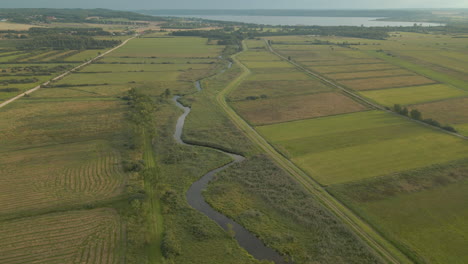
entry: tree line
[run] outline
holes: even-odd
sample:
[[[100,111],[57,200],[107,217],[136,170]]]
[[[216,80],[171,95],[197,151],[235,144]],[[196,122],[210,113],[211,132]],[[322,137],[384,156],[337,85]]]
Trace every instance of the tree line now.
[[[94,49],[100,49],[109,48],[117,45],[122,42],[118,40],[98,40],[91,37],[84,36],[62,35],[44,35],[42,36],[36,36],[31,39],[27,41],[21,42],[18,43],[18,49],[29,50],[39,49],[44,48],[48,48],[56,50],[62,50],[71,49],[75,50]]]

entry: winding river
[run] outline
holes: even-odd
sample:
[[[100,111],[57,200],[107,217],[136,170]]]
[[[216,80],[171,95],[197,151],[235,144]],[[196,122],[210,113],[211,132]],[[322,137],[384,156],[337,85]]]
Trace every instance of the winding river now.
[[[285,264],[287,263],[278,252],[264,245],[264,243],[254,235],[237,223],[224,215],[213,209],[205,200],[202,194],[203,190],[205,190],[208,184],[213,178],[215,174],[237,163],[241,162],[246,159],[242,156],[235,154],[226,152],[215,148],[210,148],[219,152],[232,158],[232,162],[209,172],[191,186],[186,194],[186,198],[190,206],[209,217],[226,230],[232,229],[235,234],[235,238],[241,247],[242,247],[255,258],[261,260],[267,260],[272,261],[277,264]],[[192,146],[199,146],[194,144],[189,144],[183,141],[182,134],[186,118],[192,110],[179,102],[180,96],[174,96],[173,100],[177,106],[185,112],[178,118],[174,135],[176,142],[183,145]],[[202,88],[199,80],[196,84],[197,91],[201,91]],[[230,63],[228,67],[233,66]]]

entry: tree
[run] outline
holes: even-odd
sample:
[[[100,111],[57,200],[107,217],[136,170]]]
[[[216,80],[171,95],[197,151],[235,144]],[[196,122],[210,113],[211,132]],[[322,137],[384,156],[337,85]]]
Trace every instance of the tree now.
[[[405,106],[401,111],[401,114],[405,116],[408,116],[409,111],[408,110]]]
[[[170,89],[166,89],[164,93],[164,95],[167,99],[168,98],[171,96],[171,92]]]
[[[416,109],[412,109],[410,113],[411,118],[412,118],[416,120],[422,120],[422,113]]]
[[[401,105],[397,104],[395,104],[394,107],[393,106],[395,112],[400,113],[401,113],[402,109]]]

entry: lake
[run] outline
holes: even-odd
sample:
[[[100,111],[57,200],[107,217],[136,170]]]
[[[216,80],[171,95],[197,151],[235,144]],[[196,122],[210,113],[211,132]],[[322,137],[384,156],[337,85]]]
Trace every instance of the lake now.
[[[294,26],[298,25],[311,26],[315,25],[320,26],[360,26],[362,25],[367,27],[380,26],[391,26],[395,27],[404,26],[413,26],[415,22],[406,22],[384,21],[375,21],[380,18],[360,17],[316,17],[294,16],[255,16],[221,15],[176,15],[172,14],[166,16],[186,17],[203,18],[201,19],[224,21],[240,22],[257,24],[272,25],[279,25]],[[434,23],[422,23],[418,22],[417,25],[428,26],[439,26],[442,24]],[[163,14],[158,16],[164,16]]]

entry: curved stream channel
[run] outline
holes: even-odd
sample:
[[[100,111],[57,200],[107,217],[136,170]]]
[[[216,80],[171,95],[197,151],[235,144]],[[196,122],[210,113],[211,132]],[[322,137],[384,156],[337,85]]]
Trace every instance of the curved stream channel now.
[[[235,233],[235,238],[239,244],[243,248],[258,260],[267,260],[272,261],[277,264],[286,264],[286,263],[279,253],[272,249],[265,246],[261,240],[237,223],[224,215],[213,209],[205,200],[202,194],[203,190],[207,187],[208,183],[212,180],[215,174],[237,163],[242,162],[245,158],[242,156],[227,152],[214,148],[209,147],[223,154],[230,156],[233,160],[232,162],[209,172],[191,186],[186,194],[186,198],[189,204],[195,209],[204,214],[217,223],[224,229],[228,231],[228,226],[230,225]],[[177,106],[184,111],[177,121],[174,137],[177,143],[189,146],[200,146],[193,144],[188,144],[182,140],[182,134],[185,121],[186,118],[191,111],[190,107],[185,107],[179,102],[180,96],[174,96],[173,100]],[[201,92],[201,84],[197,80],[196,85],[197,90]]]

